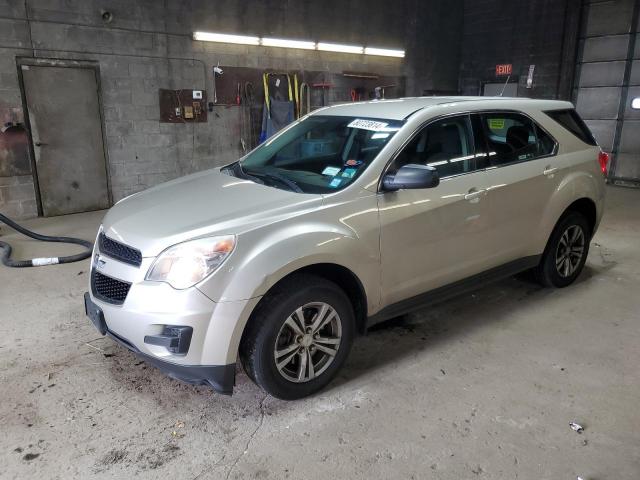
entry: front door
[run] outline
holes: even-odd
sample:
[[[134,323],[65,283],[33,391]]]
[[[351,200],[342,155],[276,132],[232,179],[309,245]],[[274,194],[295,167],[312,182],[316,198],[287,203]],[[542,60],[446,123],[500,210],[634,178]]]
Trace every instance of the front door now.
[[[491,266],[487,264],[488,234],[486,191],[487,185],[486,172],[477,169],[474,138],[468,114],[434,122],[417,133],[392,164],[391,172],[405,164],[414,163],[433,166],[437,169],[441,178],[440,185],[434,188],[380,193],[379,198],[379,211],[381,226],[382,288],[382,302],[392,304],[483,271]]]
[[[53,216],[108,208],[110,206],[98,91],[95,68],[36,65],[21,65],[29,124],[35,159],[35,168],[43,216]]]

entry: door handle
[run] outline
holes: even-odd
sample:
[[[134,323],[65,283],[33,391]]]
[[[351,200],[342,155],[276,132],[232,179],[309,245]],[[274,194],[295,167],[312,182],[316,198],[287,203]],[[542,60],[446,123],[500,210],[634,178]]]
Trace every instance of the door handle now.
[[[478,190],[473,189],[468,192],[468,193],[464,195],[465,200],[474,201],[472,200],[477,200],[482,196],[486,194],[486,190],[482,189]]]
[[[558,171],[558,168],[549,166],[547,166],[543,172],[544,176],[548,176],[552,175]]]
[[[37,147],[39,147],[48,145],[47,143],[43,143],[38,141],[33,144]]]

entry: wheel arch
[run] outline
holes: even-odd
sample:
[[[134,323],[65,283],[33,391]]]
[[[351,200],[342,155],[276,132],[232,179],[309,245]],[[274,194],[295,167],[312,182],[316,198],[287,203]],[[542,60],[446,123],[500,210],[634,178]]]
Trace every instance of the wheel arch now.
[[[363,284],[357,275],[350,269],[342,265],[334,263],[316,263],[304,266],[290,272],[283,276],[273,284],[265,294],[263,298],[267,297],[272,290],[276,288],[284,281],[296,275],[303,274],[311,274],[325,279],[334,283],[344,291],[353,306],[356,323],[356,331],[360,334],[365,334],[368,312],[367,294]],[[261,305],[262,299],[253,309],[245,326],[243,331],[243,335],[257,310]]]
[[[535,239],[531,253],[538,254],[544,250],[553,231],[560,220],[570,211],[577,211],[586,217],[593,235],[597,229],[602,216],[604,200],[604,183],[600,171],[591,173],[583,171],[575,171],[564,177],[547,202],[539,227],[534,235]]]
[[[576,200],[567,207],[564,211],[560,218],[561,218],[569,212],[571,211],[580,213],[580,214],[584,215],[588,222],[590,229],[590,234],[593,235],[596,226],[597,220],[597,209],[596,204],[591,198],[583,197]]]

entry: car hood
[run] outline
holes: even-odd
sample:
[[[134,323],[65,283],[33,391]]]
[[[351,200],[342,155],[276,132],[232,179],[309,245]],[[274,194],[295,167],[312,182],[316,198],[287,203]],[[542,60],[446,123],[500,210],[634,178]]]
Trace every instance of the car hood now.
[[[103,229],[108,237],[141,250],[143,257],[157,256],[165,248],[196,237],[219,234],[238,234],[319,206],[322,202],[322,195],[302,194],[270,187],[220,173],[219,168],[185,177],[165,183],[123,199],[109,210],[103,221]]]

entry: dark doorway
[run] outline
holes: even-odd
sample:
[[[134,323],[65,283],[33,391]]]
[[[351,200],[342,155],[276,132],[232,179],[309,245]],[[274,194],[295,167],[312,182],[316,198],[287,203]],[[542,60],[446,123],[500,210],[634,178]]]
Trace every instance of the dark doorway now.
[[[507,83],[503,82],[497,83],[484,83],[482,95],[485,96],[493,96],[514,97],[518,97],[518,83],[512,82]]]

